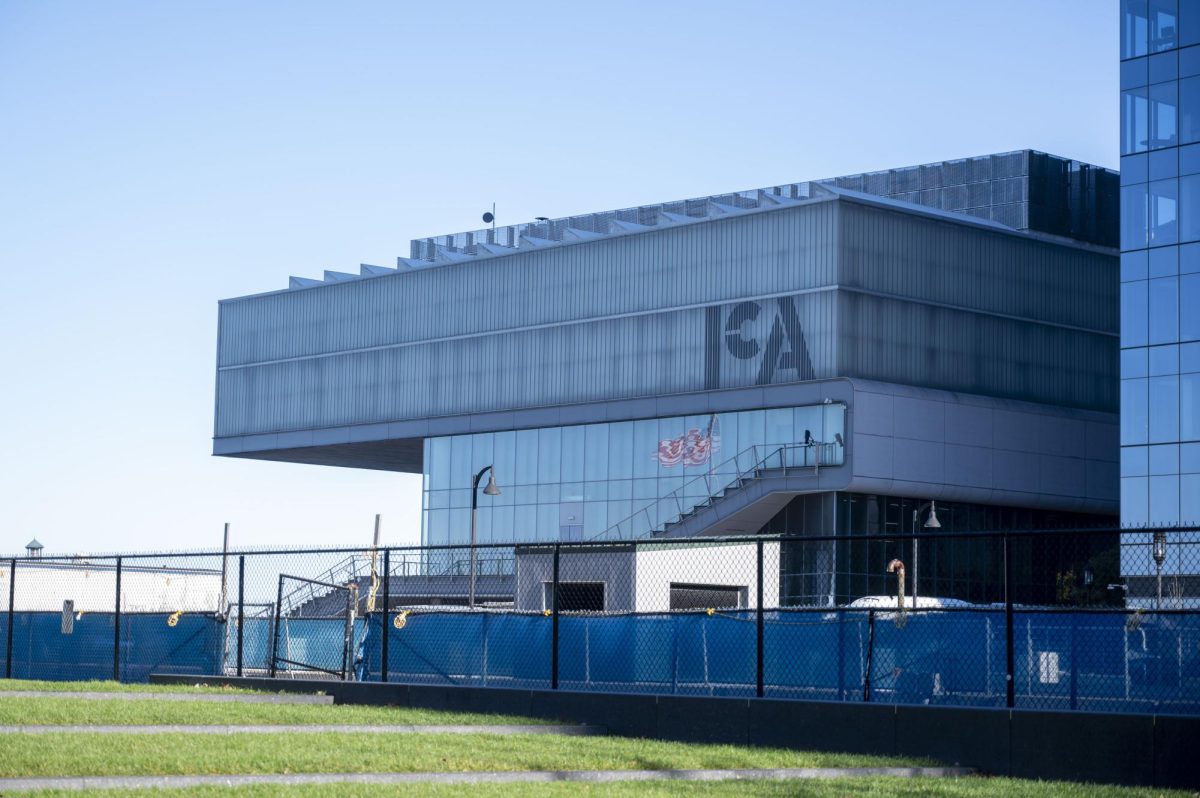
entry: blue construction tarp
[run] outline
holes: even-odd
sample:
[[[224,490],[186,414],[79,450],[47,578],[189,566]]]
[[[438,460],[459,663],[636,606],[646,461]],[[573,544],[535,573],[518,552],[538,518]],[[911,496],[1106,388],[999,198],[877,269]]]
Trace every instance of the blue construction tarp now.
[[[1006,706],[1006,615],[1000,610],[905,613],[785,611],[764,612],[763,645],[764,695],[776,697],[962,706]],[[1193,713],[1200,710],[1200,615],[1166,614],[1152,617],[1120,612],[1016,612],[1014,619],[1014,699],[1016,707],[1105,711]],[[749,696],[757,692],[757,623],[753,611],[622,615],[564,615],[560,617],[559,684],[562,689],[623,692]],[[539,614],[435,612],[411,613],[400,630],[389,625],[389,680],[395,682],[532,687],[547,686],[550,682],[552,618]],[[379,625],[376,619],[362,649],[362,679],[381,678]]]
[[[58,612],[14,612],[10,670],[13,677],[62,681],[69,680],[113,679],[114,675],[114,615],[110,613],[84,613],[71,620],[70,633],[64,633],[62,613]],[[178,617],[174,626],[168,623],[169,613],[122,614],[119,647],[119,673],[121,681],[146,682],[150,673],[205,675],[219,673],[223,646],[224,624],[212,615],[185,614]]]

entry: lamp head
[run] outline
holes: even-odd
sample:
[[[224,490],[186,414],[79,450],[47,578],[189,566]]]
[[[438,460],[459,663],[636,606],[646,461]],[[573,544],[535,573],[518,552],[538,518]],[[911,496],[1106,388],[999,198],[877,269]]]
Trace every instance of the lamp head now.
[[[936,515],[936,503],[931,502],[929,518],[924,522],[924,527],[935,529],[941,528],[941,525]]]
[[[501,491],[496,484],[493,473],[489,473],[489,480],[483,491],[484,495],[495,496],[500,495]]]

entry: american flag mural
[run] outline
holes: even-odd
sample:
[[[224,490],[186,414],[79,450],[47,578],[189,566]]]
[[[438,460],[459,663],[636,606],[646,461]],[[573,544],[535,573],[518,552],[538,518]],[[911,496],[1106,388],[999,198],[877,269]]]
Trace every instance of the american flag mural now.
[[[720,436],[719,423],[716,414],[712,414],[706,429],[692,428],[680,437],[660,440],[656,456],[660,465],[664,467],[673,467],[680,464],[687,466],[698,466],[711,463],[712,456],[720,450]]]

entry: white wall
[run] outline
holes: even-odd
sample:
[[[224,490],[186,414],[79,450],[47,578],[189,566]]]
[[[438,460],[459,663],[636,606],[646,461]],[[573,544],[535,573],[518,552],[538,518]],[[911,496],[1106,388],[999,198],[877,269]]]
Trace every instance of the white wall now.
[[[24,561],[17,564],[14,611],[61,611],[65,600],[73,600],[75,612],[110,612],[114,610],[116,582],[115,566],[109,565],[51,563],[43,564]],[[148,569],[126,566],[122,570],[122,612],[215,612],[219,610],[221,576],[219,571],[184,571],[168,569]],[[7,611],[10,585],[10,569],[4,566],[0,571],[0,610]]]

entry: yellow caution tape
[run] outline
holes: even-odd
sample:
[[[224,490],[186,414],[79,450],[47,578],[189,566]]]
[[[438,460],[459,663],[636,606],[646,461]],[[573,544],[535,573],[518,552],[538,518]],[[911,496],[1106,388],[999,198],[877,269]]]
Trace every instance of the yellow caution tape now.
[[[705,613],[709,616],[715,615],[714,614],[716,609],[712,608],[708,608]]]
[[[406,626],[408,611],[403,611],[395,615],[393,621],[393,625],[397,630],[402,629]]]
[[[179,623],[180,617],[185,613],[181,610],[170,615],[167,620],[167,625],[170,627],[174,627]]]

